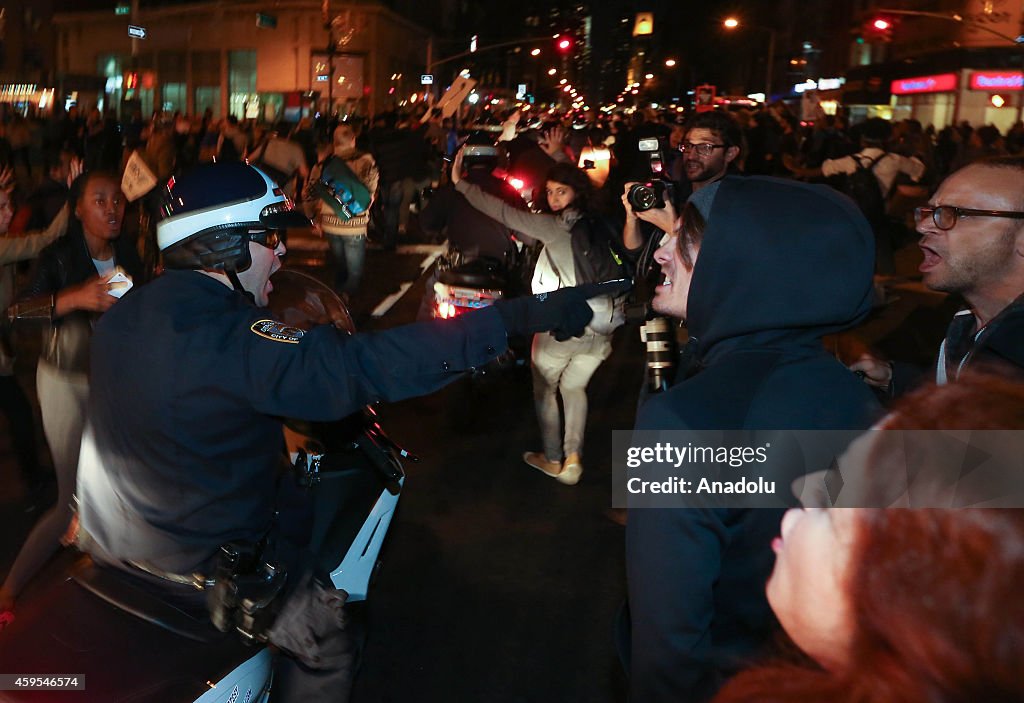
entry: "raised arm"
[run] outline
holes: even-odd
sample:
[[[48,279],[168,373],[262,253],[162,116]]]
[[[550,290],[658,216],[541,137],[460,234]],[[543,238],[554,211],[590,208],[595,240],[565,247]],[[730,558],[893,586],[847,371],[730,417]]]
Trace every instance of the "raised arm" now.
[[[0,264],[6,264],[34,258],[48,245],[66,232],[69,215],[69,208],[66,204],[58,213],[48,227],[44,231],[30,233],[22,236],[6,236],[0,239]]]

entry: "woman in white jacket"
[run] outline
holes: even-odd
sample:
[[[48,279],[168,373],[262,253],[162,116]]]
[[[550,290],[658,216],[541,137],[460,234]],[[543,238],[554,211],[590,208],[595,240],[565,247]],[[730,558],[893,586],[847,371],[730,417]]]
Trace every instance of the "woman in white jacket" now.
[[[586,387],[595,371],[611,352],[611,334],[622,321],[610,297],[590,299],[594,317],[583,336],[559,342],[550,334],[534,335],[531,352],[535,405],[543,441],[543,452],[524,452],[523,459],[527,464],[564,484],[575,485],[583,472],[582,453],[587,411]],[[453,164],[452,179],[457,191],[464,195],[471,205],[515,231],[544,244],[533,278],[532,291],[536,294],[578,284],[570,232],[590,211],[592,188],[587,174],[570,164],[557,164],[547,173],[543,212],[538,213],[517,209],[461,179],[462,162],[461,151]],[[556,393],[561,395],[565,418],[563,431]]]

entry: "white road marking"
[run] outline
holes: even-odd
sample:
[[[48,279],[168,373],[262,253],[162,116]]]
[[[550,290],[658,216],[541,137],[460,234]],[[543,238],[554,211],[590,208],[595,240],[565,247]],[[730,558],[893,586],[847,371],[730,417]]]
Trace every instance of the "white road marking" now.
[[[420,263],[420,272],[422,273],[426,271],[447,248],[447,240],[440,245],[432,245],[432,251],[428,252],[428,256]]]
[[[426,256],[420,265],[420,272],[425,272],[447,248],[447,241],[440,244],[424,244],[404,245],[396,247],[395,253],[401,255],[411,255],[420,254]],[[388,296],[376,306],[371,314],[374,319],[382,317],[405,295],[415,282],[402,283],[398,291]]]
[[[402,283],[397,292],[387,297],[372,311],[371,316],[374,318],[379,318],[385,315],[405,294],[412,286],[413,282]]]
[[[401,245],[396,247],[395,253],[400,255],[421,254],[432,254],[439,253],[444,250],[446,243],[440,244],[423,244]]]

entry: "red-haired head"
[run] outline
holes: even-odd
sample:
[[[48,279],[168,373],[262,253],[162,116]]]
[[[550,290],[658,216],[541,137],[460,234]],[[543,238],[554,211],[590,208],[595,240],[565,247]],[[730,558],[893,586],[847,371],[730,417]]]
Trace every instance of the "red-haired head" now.
[[[716,697],[716,703],[786,701],[940,702],[1024,700],[1024,600],[1020,596],[1020,584],[1024,584],[1024,509],[877,509],[790,510],[783,522],[782,535],[773,545],[779,555],[768,588],[769,601],[791,639],[809,658],[758,668],[739,675]],[[1024,386],[997,377],[972,375],[948,386],[923,390],[907,397],[882,423],[886,430],[1024,430]],[[885,463],[894,445],[873,440],[876,446],[863,454],[867,461]]]

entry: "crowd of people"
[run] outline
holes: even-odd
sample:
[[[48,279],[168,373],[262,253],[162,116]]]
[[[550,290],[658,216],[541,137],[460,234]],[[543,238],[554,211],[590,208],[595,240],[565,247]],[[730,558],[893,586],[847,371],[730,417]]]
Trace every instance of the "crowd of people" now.
[[[583,120],[568,116],[480,115],[463,131],[442,115],[393,115],[267,126],[177,115],[125,122],[72,112],[41,126],[47,159],[34,163],[27,120],[12,118],[0,143],[10,166],[0,198],[0,229],[41,232],[0,239],[0,294],[12,320],[43,320],[45,341],[37,376],[40,409],[58,484],[58,504],[40,520],[0,589],[0,611],[7,610],[75,524],[71,508],[77,485],[89,553],[99,562],[119,568],[142,563],[148,579],[202,570],[228,534],[259,538],[270,519],[280,415],[303,417],[300,388],[339,387],[335,403],[310,420],[337,418],[374,399],[392,400],[431,391],[501,354],[515,334],[530,336],[533,392],[542,446],[522,453],[523,463],[570,487],[583,477],[588,382],[613,348],[628,299],[596,284],[612,275],[633,279],[632,301],[677,324],[680,346],[668,384],[638,390],[635,431],[932,430],[1022,430],[1024,418],[1024,127],[933,127],[871,118],[852,126],[831,115],[803,125],[780,103],[755,112],[702,111],[677,124],[672,113],[631,112]],[[631,507],[625,521],[627,603],[620,618],[617,641],[633,701],[964,700],[1024,697],[1015,642],[1024,627],[1012,590],[1024,568],[1020,509],[885,509],[866,500],[850,508]],[[369,244],[388,250],[415,233],[447,239],[453,260],[490,256],[509,268],[530,260],[523,285],[533,294],[507,298],[487,311],[367,337],[263,328],[269,281],[286,251],[280,228],[310,225],[330,242],[337,294],[356,300]],[[894,253],[917,237],[922,285],[963,299],[929,370],[868,353],[847,367],[823,346],[822,337],[853,330],[885,301],[878,291],[895,274]],[[151,197],[143,198],[137,232],[128,230],[119,172],[135,151],[173,197],[155,228],[145,225]],[[26,485],[41,484],[31,407],[7,366],[0,368],[2,399]],[[350,685],[355,650],[345,643],[316,686],[282,668],[281,687],[296,698]],[[897,459],[869,432],[843,455],[862,474]],[[39,258],[28,284],[15,293],[16,261]],[[136,378],[139,392],[127,400],[109,392],[126,373]],[[587,148],[606,147],[611,155],[607,173],[587,160]],[[230,458],[243,435],[263,462]],[[170,486],[196,500],[173,505],[160,502]],[[651,207],[637,205],[637,186],[653,193]],[[437,192],[413,213],[413,203],[432,184]],[[207,431],[221,425],[234,428],[230,442]],[[230,467],[212,479],[204,469],[212,461]],[[17,228],[11,197],[25,204]],[[157,416],[189,418],[171,429]],[[250,360],[237,374],[226,359]]]

